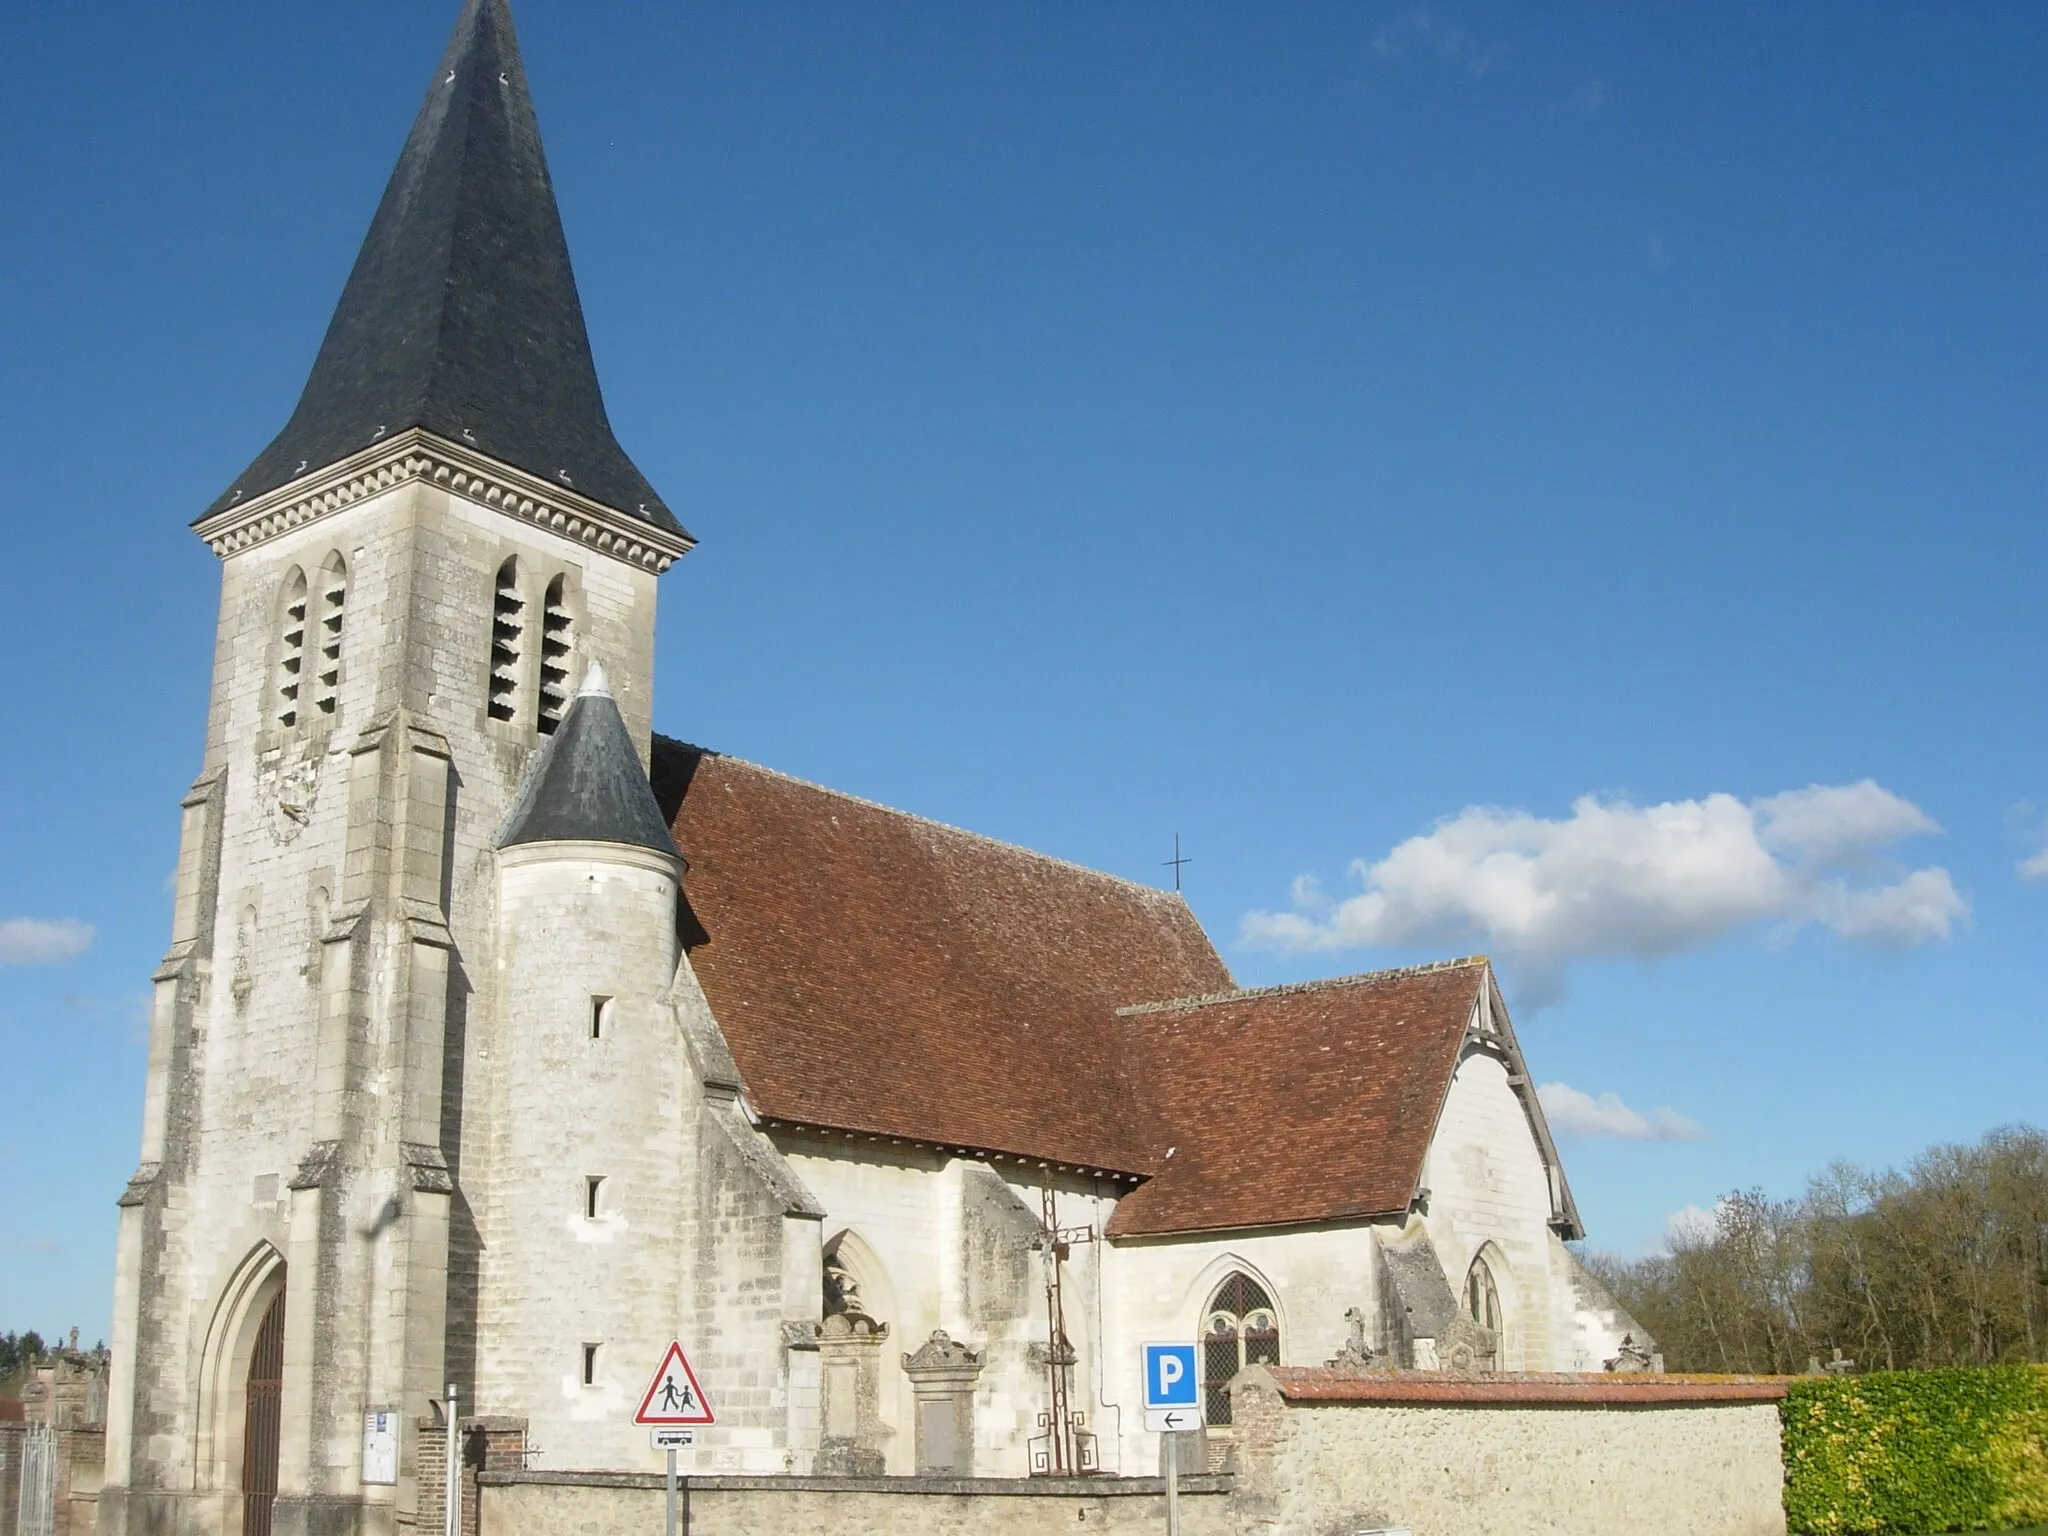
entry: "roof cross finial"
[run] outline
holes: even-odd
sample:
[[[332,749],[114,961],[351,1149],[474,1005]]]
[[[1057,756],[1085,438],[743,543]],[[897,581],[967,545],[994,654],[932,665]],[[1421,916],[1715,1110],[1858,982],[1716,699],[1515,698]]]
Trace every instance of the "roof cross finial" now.
[[[1162,862],[1164,866],[1171,866],[1174,871],[1174,891],[1180,893],[1182,886],[1182,867],[1193,861],[1189,858],[1182,856],[1179,833],[1175,832],[1174,837],[1174,856],[1170,859]]]

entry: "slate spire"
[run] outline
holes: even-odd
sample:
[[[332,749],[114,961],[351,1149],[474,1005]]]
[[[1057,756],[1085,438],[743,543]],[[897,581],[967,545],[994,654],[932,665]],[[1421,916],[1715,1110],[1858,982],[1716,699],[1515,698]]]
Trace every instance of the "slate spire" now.
[[[675,518],[616,441],[606,415],[507,0],[467,0],[337,306],[296,409],[284,430],[205,514],[249,499],[417,425],[672,532],[682,531]]]
[[[673,855],[678,851],[602,670],[594,659],[561,724],[534,755],[515,803],[495,841],[500,848],[529,843],[557,841],[609,842],[645,847]]]

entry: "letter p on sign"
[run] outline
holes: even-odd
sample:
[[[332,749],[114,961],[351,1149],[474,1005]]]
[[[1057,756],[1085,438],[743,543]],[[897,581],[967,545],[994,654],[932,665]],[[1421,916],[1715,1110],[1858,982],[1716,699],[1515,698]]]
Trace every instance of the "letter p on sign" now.
[[[1198,1401],[1198,1382],[1196,1374],[1196,1346],[1192,1343],[1156,1343],[1143,1345],[1144,1373],[1144,1407],[1149,1408],[1195,1407]]]

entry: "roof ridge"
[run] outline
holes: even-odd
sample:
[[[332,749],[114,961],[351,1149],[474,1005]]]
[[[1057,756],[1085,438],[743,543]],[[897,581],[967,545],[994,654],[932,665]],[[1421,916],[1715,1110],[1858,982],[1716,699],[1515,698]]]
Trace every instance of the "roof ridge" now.
[[[671,737],[661,737],[676,744],[852,804],[897,816],[914,823],[1023,855],[1030,859],[1105,880],[1149,897],[1163,898],[1190,911],[1184,895],[985,834],[813,781],[734,755]]]
[[[1116,1011],[1118,1017],[1126,1017],[1172,1010],[1189,1011],[1203,1007],[1269,997],[1356,986],[1409,976],[1490,964],[1489,956],[1481,954],[1335,977],[1121,1006]]]

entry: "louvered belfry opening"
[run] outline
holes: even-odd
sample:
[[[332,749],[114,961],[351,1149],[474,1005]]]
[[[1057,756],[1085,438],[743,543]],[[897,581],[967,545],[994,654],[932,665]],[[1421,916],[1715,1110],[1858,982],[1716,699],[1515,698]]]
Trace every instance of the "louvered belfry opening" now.
[[[498,571],[494,599],[487,709],[490,719],[510,722],[516,718],[521,644],[525,623],[523,612],[525,604],[520,592],[516,559],[507,559]]]
[[[319,647],[314,702],[321,715],[334,716],[338,705],[343,623],[347,588],[347,567],[338,552],[330,556],[320,575],[320,623],[317,638]]]
[[[299,715],[308,603],[308,584],[302,571],[294,571],[284,592],[280,642],[277,722],[286,729],[296,726]]]
[[[557,575],[547,586],[544,604],[540,659],[540,682],[537,727],[541,734],[552,734],[560,723],[569,703],[569,657],[572,645],[572,617],[568,606],[565,576]]]
[[[277,1491],[284,1340],[285,1292],[281,1286],[261,1322],[251,1357],[246,1389],[246,1414],[243,1447],[243,1536],[271,1536],[273,1508]]]

